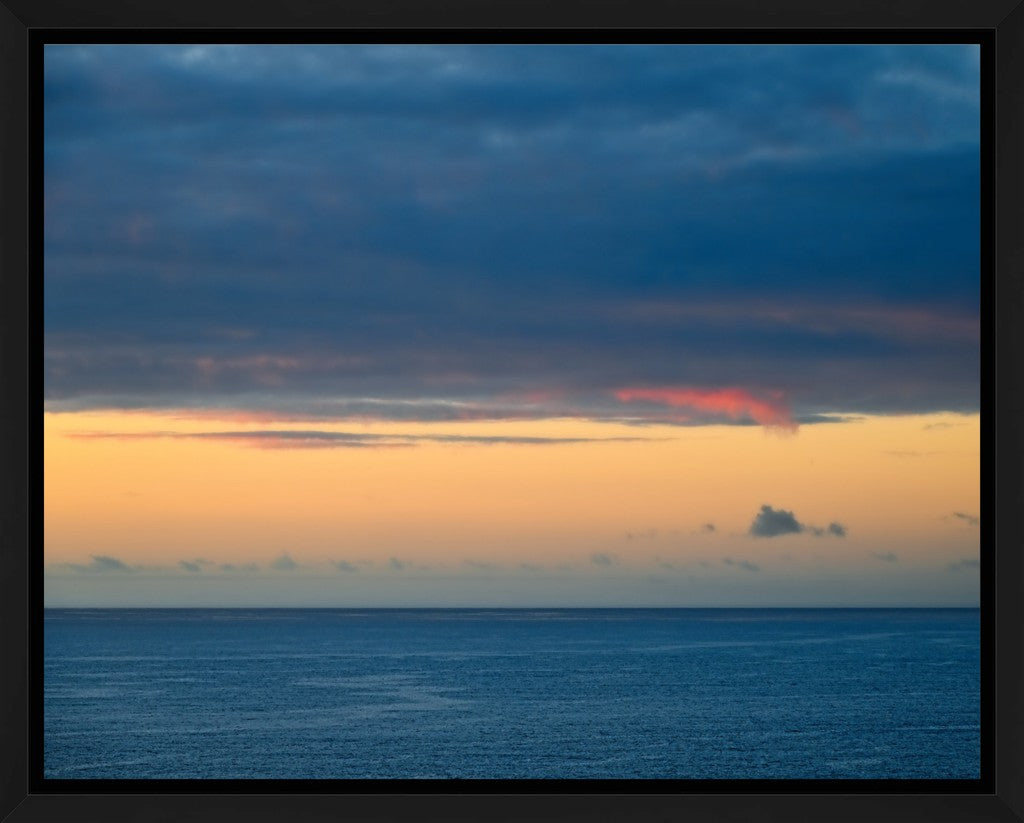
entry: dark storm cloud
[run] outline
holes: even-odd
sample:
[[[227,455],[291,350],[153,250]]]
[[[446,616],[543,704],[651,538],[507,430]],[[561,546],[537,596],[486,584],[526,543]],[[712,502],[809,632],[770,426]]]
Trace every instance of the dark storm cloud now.
[[[762,505],[761,509],[755,517],[749,529],[749,534],[756,537],[774,537],[787,534],[799,533],[805,530],[805,526],[796,520],[792,511],[777,510],[769,505]]]
[[[636,407],[614,399],[621,387],[712,389],[737,386],[758,396],[781,391],[797,423],[830,421],[822,412],[973,411],[978,408],[978,50],[954,46],[717,47],[53,46],[45,54],[45,391],[49,408],[130,407],[253,408],[315,415],[331,397],[337,417],[365,415],[399,419],[576,415],[749,423],[740,417]]]

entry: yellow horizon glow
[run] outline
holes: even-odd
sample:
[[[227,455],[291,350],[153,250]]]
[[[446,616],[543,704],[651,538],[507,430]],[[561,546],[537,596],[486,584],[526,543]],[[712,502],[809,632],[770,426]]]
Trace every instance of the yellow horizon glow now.
[[[499,565],[585,563],[595,552],[613,555],[623,566],[765,556],[786,567],[809,568],[825,561],[848,569],[868,568],[868,553],[896,551],[905,561],[935,567],[977,550],[979,533],[952,513],[980,513],[980,420],[978,415],[862,416],[853,421],[804,425],[793,435],[750,426],[635,426],[576,419],[423,423],[371,422],[311,423],[192,419],[176,414],[96,411],[44,415],[45,563],[86,563],[93,554],[111,555],[131,565],[167,566],[199,556],[217,563],[266,563],[285,552],[300,562],[387,562],[390,557],[457,568],[469,558]],[[651,439],[535,445],[420,442],[404,447],[268,448],[209,439],[85,436],[163,432],[261,431],[273,429],[338,431],[379,434]],[[802,523],[823,528],[835,520],[849,529],[845,539],[801,534],[752,539],[747,530],[763,503],[793,512]]]

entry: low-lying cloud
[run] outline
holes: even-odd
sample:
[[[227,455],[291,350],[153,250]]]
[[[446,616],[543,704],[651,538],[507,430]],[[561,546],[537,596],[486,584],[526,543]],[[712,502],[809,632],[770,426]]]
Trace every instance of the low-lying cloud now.
[[[755,517],[749,529],[749,534],[755,537],[775,537],[788,534],[795,534],[804,531],[805,526],[797,520],[793,512],[780,509],[776,510],[772,506],[765,504]]]
[[[269,564],[271,569],[278,571],[290,571],[298,568],[298,564],[287,554],[283,554],[276,558]]]
[[[808,525],[798,521],[793,512],[781,509],[774,509],[771,505],[764,504],[752,522],[748,532],[751,536],[768,538],[789,534],[808,532],[816,537],[828,536],[845,537],[847,533],[846,527],[842,524],[834,521],[823,527]]]
[[[761,571],[761,567],[756,564],[746,560],[735,560],[728,557],[723,559],[723,564],[752,572],[757,572]]]
[[[822,527],[810,526],[806,527],[814,536],[819,537],[828,535],[832,536],[841,537],[846,537],[846,528],[841,524],[836,522],[832,522],[826,527]]]
[[[219,569],[224,572],[245,572],[247,573],[259,571],[259,566],[254,563],[236,564],[226,563],[220,565]]]
[[[130,572],[135,570],[116,557],[105,555],[92,555],[90,564],[66,564],[72,569],[76,571],[87,572]]]

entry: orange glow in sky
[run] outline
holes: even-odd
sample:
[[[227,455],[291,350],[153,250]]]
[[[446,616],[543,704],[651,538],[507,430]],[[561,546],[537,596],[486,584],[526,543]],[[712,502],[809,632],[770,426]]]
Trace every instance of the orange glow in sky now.
[[[644,427],[582,421],[333,424],[314,427],[318,437],[352,435],[352,441],[288,439],[287,433],[310,432],[310,424],[223,421],[118,412],[45,415],[45,561],[51,571],[88,568],[93,556],[109,557],[135,570],[154,574],[200,558],[210,569],[228,565],[268,569],[282,555],[311,574],[343,564],[362,569],[415,569],[457,576],[482,569],[576,570],[581,574],[663,572],[670,569],[746,565],[792,577],[825,568],[860,574],[885,573],[894,565],[935,571],[977,555],[979,491],[979,418],[956,415],[870,417],[801,427],[794,436],[752,426]],[[763,504],[792,514],[803,530],[766,538],[750,534],[751,524]],[[842,524],[844,537],[824,531],[830,523]]]

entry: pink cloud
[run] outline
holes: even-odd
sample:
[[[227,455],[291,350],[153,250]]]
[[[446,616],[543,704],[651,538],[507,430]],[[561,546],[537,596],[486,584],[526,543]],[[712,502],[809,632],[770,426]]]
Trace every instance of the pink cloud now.
[[[615,391],[615,396],[623,402],[646,401],[716,414],[724,414],[735,420],[747,417],[764,426],[792,431],[797,430],[797,423],[793,420],[789,409],[780,392],[772,392],[766,397],[756,397],[746,390],[738,388],[704,389],[688,387],[663,387],[659,388],[623,388]]]

